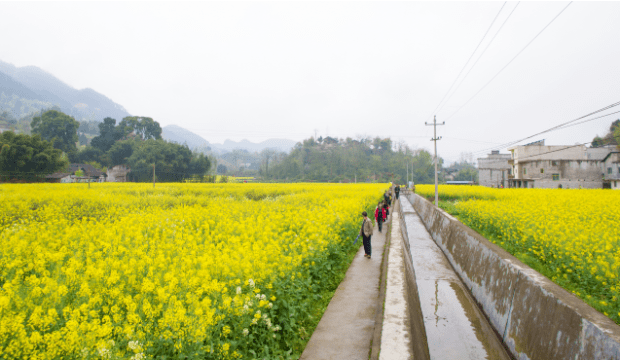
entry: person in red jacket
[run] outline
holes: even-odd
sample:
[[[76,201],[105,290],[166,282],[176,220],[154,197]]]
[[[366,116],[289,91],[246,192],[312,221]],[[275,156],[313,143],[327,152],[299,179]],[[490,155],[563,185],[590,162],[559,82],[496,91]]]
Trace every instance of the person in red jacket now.
[[[384,221],[385,223],[386,217],[386,212],[382,205],[382,202],[379,202],[377,207],[375,210],[375,218],[378,225],[379,232],[381,233],[382,231],[382,225]]]

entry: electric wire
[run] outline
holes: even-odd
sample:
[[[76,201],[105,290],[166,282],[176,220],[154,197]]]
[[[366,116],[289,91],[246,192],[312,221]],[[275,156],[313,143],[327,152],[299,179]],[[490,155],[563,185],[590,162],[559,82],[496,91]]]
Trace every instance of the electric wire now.
[[[455,89],[447,99],[446,102],[436,111],[440,112],[453,96],[459,89],[472,70],[477,64],[491,44],[507,22],[513,13],[520,3],[519,1],[513,9],[508,16],[504,21],[491,39],[475,61],[468,71],[460,81]]]
[[[577,121],[606,110],[620,105],[620,102],[616,102],[605,107],[574,119],[560,124],[548,129],[526,137],[521,139],[505,143],[494,147],[483,149],[473,153],[480,153],[488,151],[511,146],[518,143],[546,133],[566,127],[568,125]],[[589,120],[595,120],[594,118]]]
[[[573,2],[572,0],[543,28],[539,32],[536,36],[527,43],[515,56],[482,87],[469,99],[463,104],[452,114],[444,120],[448,120],[456,114],[464,107],[482,91],[501,73],[532,43],[569,7]]]
[[[594,118],[581,121],[577,123],[571,124],[558,128],[557,130],[565,129],[571,127],[575,126],[605,117],[611,115],[620,113],[620,111],[616,111],[614,112],[600,116]]]
[[[565,150],[576,147],[587,145],[592,143],[592,141],[588,141],[590,142],[581,143],[573,145],[568,146],[560,149],[552,150],[545,152],[525,157],[521,157],[517,159],[518,161],[519,162],[523,160],[537,157],[548,154]],[[601,146],[593,147],[591,148],[601,148],[605,146],[612,145],[610,142],[607,144],[605,144]],[[547,160],[545,159],[539,159],[542,160]]]
[[[503,4],[490,25],[478,44],[473,52],[462,68],[453,82],[449,88],[447,92],[443,97],[434,110],[431,116],[436,113],[437,110],[451,90],[470,61],[487,35],[490,30],[506,4],[506,2]]]

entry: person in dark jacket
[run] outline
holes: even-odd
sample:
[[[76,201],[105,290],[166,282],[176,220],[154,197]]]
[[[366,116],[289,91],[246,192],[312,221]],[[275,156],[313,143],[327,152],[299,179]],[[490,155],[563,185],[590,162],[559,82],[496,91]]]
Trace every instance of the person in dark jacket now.
[[[390,211],[390,205],[389,207],[388,203],[384,202],[383,206],[385,213],[386,217],[389,216],[390,212],[389,209]]]
[[[398,201],[400,192],[400,187],[401,186],[397,185],[395,187],[395,197]]]
[[[385,223],[386,217],[386,213],[384,208],[383,207],[382,202],[379,202],[377,207],[375,210],[375,218],[378,225],[379,232],[381,233],[382,231],[382,225],[384,221]]]
[[[373,232],[373,228],[372,221],[367,217],[367,213],[365,210],[362,214],[364,220],[359,234],[363,237],[363,244],[365,252],[364,257],[371,258],[371,237]]]

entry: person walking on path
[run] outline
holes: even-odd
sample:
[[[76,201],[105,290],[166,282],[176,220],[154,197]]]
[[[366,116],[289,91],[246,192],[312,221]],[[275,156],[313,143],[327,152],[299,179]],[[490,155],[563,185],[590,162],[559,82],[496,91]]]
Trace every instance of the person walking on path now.
[[[400,187],[398,184],[395,188],[395,197],[397,201],[399,198],[400,191]]]
[[[378,229],[381,234],[382,231],[382,225],[386,220],[386,214],[385,210],[382,205],[382,202],[379,202],[378,205],[375,210],[375,218],[378,225]]]
[[[386,192],[385,190],[384,197],[384,201],[385,203],[389,203],[390,201],[389,195],[387,190]]]
[[[373,225],[371,220],[366,216],[368,215],[366,211],[362,212],[364,220],[360,231],[360,235],[362,235],[363,239],[363,244],[365,253],[364,257],[371,258],[371,238],[373,231]]]
[[[390,215],[390,207],[387,202],[384,202],[383,206],[385,213],[386,216]]]

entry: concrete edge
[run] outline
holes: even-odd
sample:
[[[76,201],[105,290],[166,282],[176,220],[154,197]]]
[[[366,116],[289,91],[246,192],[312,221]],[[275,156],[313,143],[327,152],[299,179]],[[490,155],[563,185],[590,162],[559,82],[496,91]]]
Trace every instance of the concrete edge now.
[[[408,234],[404,219],[404,214],[400,205],[399,207],[401,238],[405,250],[403,254],[405,275],[405,280],[408,308],[408,314],[411,334],[413,339],[412,348],[415,359],[428,360],[430,357],[423,315],[421,308],[417,282],[412,259]]]
[[[491,325],[501,336],[505,345],[514,357],[521,359],[619,359],[619,326],[611,320],[572,294],[568,292],[460,222],[456,219],[418,195],[408,193],[407,198],[419,214],[432,237],[445,254],[451,264],[490,321]]]
[[[386,294],[381,336],[381,351],[379,355],[379,360],[410,359],[414,359],[413,345],[418,341],[412,337],[409,314],[408,294],[406,290],[406,283],[403,238],[401,232],[401,220],[399,216],[393,216],[391,220],[391,229],[390,234],[391,240],[388,252],[388,259],[386,287]],[[392,214],[397,213],[394,208]]]
[[[393,228],[391,223],[386,223],[386,229],[385,242],[382,251],[382,262],[380,268],[380,286],[376,310],[375,327],[371,347],[371,352],[369,358],[371,360],[378,360],[381,349],[381,341],[384,311],[384,307],[386,295],[386,286],[389,248],[391,240],[390,231],[388,230]]]

